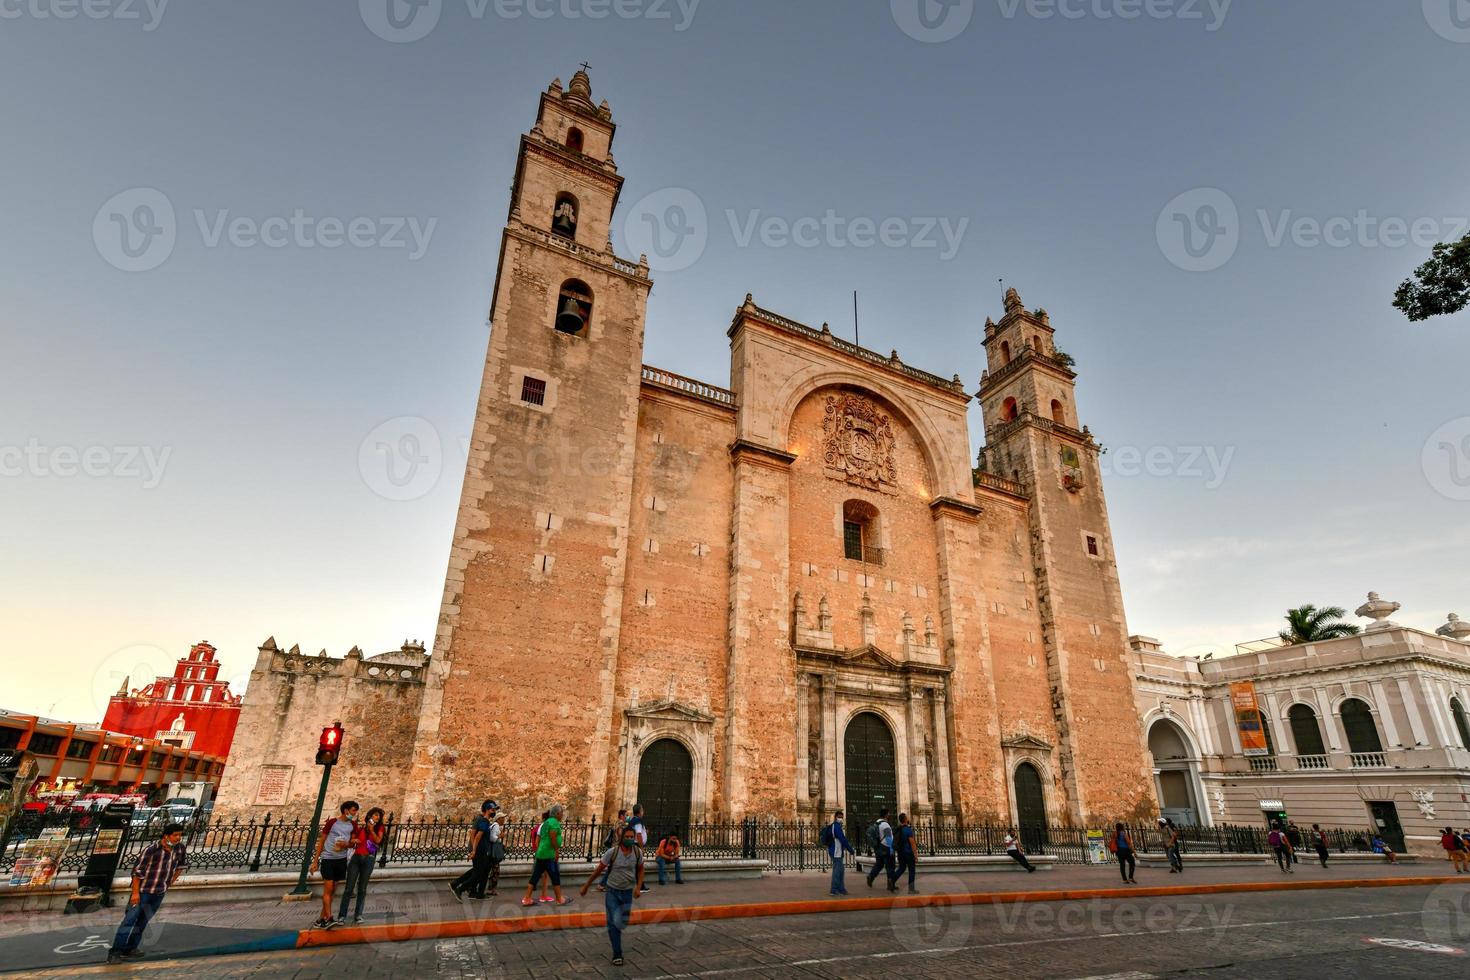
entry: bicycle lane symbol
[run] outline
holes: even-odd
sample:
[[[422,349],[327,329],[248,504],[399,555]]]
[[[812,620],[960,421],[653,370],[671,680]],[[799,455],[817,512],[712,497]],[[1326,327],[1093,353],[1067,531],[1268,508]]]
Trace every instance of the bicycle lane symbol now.
[[[110,948],[110,943],[102,937],[97,935],[89,935],[85,939],[75,943],[64,944],[55,948],[54,953],[61,955],[72,955],[99,950],[105,950]]]

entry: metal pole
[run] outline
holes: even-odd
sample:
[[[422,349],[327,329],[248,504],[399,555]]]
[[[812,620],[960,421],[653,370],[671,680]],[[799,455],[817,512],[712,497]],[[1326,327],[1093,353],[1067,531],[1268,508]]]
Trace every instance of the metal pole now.
[[[313,893],[308,881],[312,858],[333,766],[331,764],[323,766],[324,771],[313,818],[309,829],[298,883],[289,895],[307,897]]]

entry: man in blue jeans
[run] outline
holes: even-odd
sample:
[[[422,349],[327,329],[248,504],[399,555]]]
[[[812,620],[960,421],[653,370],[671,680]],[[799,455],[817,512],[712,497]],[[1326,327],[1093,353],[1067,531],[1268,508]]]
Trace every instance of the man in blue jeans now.
[[[830,894],[834,896],[848,895],[845,885],[845,860],[847,855],[856,853],[845,835],[842,820],[845,813],[839,809],[834,812],[833,820],[824,836],[828,843],[828,852],[832,862],[832,870]]]
[[[165,828],[161,839],[144,850],[133,872],[129,905],[108,954],[107,963],[115,964],[143,958],[144,954],[138,949],[148,925],[160,908],[166,893],[188,867],[186,849],[182,843],[183,826],[169,823]]]
[[[612,948],[612,966],[623,966],[622,932],[628,925],[634,899],[644,892],[644,855],[637,842],[637,832],[630,824],[621,830],[619,845],[608,850],[581,889],[581,894],[585,896],[593,882],[606,874],[605,910],[607,928]]]

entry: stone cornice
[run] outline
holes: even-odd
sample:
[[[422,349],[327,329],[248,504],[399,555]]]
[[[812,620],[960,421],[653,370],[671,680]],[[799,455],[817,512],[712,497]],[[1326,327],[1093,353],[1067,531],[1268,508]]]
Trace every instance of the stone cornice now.
[[[529,134],[522,134],[523,149],[528,153],[533,153],[605,184],[615,190],[621,188],[624,178],[614,170],[604,167],[591,158],[575,153],[557,144],[544,140],[535,138]]]
[[[796,461],[797,456],[784,450],[737,438],[730,446],[730,454],[737,460],[742,460],[785,470]]]
[[[936,519],[942,516],[949,516],[970,523],[978,523],[979,517],[983,514],[983,509],[979,504],[948,496],[940,496],[930,503],[930,509]]]

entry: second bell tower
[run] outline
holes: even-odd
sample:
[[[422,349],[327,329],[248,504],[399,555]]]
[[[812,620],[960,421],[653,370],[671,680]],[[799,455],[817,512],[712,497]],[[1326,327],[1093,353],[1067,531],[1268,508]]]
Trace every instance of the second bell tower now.
[[[611,250],[610,227],[622,184],[611,153],[615,129],[608,103],[594,104],[588,74],[581,69],[564,91],[558,79],[541,96],[535,125],[521,140],[490,313],[491,333],[406,804],[407,813],[474,811],[490,786],[518,798],[566,803],[579,813],[601,813],[609,752],[606,719],[611,715],[620,631],[647,297],[651,287],[647,264],[620,259]]]

